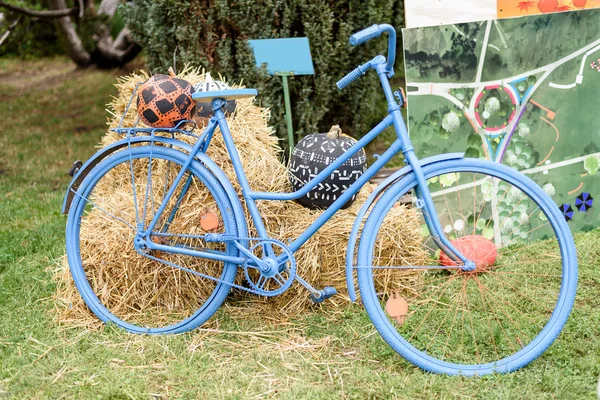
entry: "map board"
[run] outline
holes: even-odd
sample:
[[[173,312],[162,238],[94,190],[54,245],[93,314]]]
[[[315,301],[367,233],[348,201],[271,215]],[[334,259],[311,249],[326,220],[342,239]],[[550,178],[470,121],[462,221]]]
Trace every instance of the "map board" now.
[[[600,83],[600,9],[430,27],[403,30],[408,100],[409,131],[419,157],[462,150],[469,157],[481,157],[508,165],[533,178],[555,201],[574,230],[589,230],[600,225],[600,215],[593,206],[593,198],[600,196],[600,113],[598,107]]]
[[[459,1],[453,0],[405,0],[405,5],[406,27],[409,28],[475,21],[492,18],[496,18],[497,13],[496,8],[496,4],[497,0],[463,0]]]
[[[505,18],[530,15],[595,8],[600,7],[600,0],[459,0],[405,0],[406,27],[410,28],[476,21],[499,18]]]

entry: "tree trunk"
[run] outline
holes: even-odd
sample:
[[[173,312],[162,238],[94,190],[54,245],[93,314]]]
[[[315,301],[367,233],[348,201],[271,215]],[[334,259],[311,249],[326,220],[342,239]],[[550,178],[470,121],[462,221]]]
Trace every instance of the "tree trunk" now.
[[[10,23],[7,29],[0,37],[0,47],[4,42],[9,36],[20,20],[22,18],[19,16],[14,20]],[[1,26],[4,19],[4,15],[0,13],[0,24]]]
[[[134,43],[130,32],[128,28],[123,28],[116,38],[113,40],[109,29],[106,25],[102,25],[99,29],[96,49],[92,55],[95,64],[102,68],[111,68],[124,65],[128,62],[134,59],[141,50],[139,46]],[[103,0],[98,8],[98,15],[106,16],[109,20],[115,15],[118,6],[119,0]]]
[[[91,61],[91,56],[84,47],[82,41],[77,33],[70,17],[66,16],[57,19],[55,23],[57,28],[64,40],[65,49],[69,57],[80,67],[86,67],[90,65]],[[67,8],[65,0],[49,0],[50,7],[55,10],[58,10]]]
[[[115,40],[113,40],[107,28],[97,42],[97,46],[96,49],[92,55],[92,58],[97,66],[101,68],[112,68],[124,65],[135,58],[141,50],[141,47],[134,43],[132,39],[131,34],[128,28],[123,28]]]
[[[106,15],[112,18],[116,12],[118,6],[119,0],[103,0],[99,6],[98,9],[98,15]]]
[[[0,0],[0,6],[21,14],[36,18],[54,19],[56,28],[60,35],[67,55],[80,67],[86,67],[93,64],[101,68],[110,68],[119,67],[134,59],[142,49],[134,43],[129,28],[124,28],[115,39],[112,38],[108,24],[100,21],[96,17],[105,17],[108,22],[114,17],[120,0],[102,0],[97,10],[93,0],[77,0],[77,6],[71,9],[67,7],[66,0],[48,0],[51,10],[40,11],[28,9],[10,4]],[[82,40],[77,31],[71,17],[73,15],[78,16],[81,21],[90,17],[93,28],[92,39],[95,43],[94,50],[90,52],[85,47]],[[15,26],[11,25],[9,29],[2,37],[0,42],[4,40]]]

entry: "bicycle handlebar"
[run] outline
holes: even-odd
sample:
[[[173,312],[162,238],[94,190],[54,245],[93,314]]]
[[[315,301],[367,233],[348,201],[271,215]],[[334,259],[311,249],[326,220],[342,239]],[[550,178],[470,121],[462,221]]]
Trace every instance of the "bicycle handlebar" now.
[[[392,77],[394,73],[393,67],[395,62],[396,42],[396,31],[390,24],[375,24],[370,27],[364,29],[350,36],[349,41],[351,46],[357,46],[379,36],[384,32],[388,32],[388,54],[386,68],[388,77]],[[358,67],[337,82],[337,86],[340,90],[344,88],[364,74],[371,67],[369,62]]]
[[[381,36],[381,31],[379,25],[375,24],[370,27],[364,29],[350,36],[349,41],[352,46],[356,46],[374,38]]]
[[[340,91],[347,86],[366,73],[370,67],[370,62],[365,64],[361,65],[349,73],[337,82],[336,85]]]

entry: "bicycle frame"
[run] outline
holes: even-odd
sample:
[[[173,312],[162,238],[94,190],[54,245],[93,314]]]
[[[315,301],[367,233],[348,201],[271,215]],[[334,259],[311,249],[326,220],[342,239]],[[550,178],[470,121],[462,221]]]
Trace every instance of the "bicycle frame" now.
[[[269,200],[274,201],[294,200],[306,195],[335,170],[389,127],[394,126],[397,138],[383,154],[377,158],[376,162],[329,207],[298,237],[289,244],[288,248],[294,253],[318,230],[389,161],[400,152],[404,154],[405,162],[411,166],[417,180],[417,207],[422,209],[426,223],[433,239],[441,250],[456,262],[462,262],[466,271],[474,267],[448,240],[441,227],[430,192],[417,157],[412,146],[402,114],[400,105],[394,97],[389,81],[389,72],[385,57],[377,56],[364,66],[376,70],[388,104],[388,115],[368,133],[364,136],[345,153],[308,182],[302,189],[289,193],[278,193],[256,192],[251,189],[224,114],[221,108],[226,102],[222,99],[213,100],[215,115],[191,151],[188,159],[179,173],[153,219],[144,233],[146,237],[150,236],[168,201],[198,152],[206,152],[217,125],[221,131],[239,183],[242,189],[242,194],[258,233],[258,239],[270,239],[256,204],[256,200]],[[157,244],[148,241],[149,247],[156,250],[177,253],[240,264],[247,260],[243,257],[236,257]],[[280,257],[280,261],[285,261],[285,255]]]

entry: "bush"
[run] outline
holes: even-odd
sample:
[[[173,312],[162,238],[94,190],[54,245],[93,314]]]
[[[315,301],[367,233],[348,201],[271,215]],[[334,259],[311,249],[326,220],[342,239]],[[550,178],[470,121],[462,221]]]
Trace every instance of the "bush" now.
[[[11,33],[4,44],[0,48],[0,57],[9,56],[15,56],[24,59],[55,55],[64,53],[61,47],[52,21],[43,20],[32,18],[22,15],[18,24]],[[27,0],[18,3],[19,6],[38,10],[47,9],[45,0]],[[8,24],[20,15],[0,8],[0,12],[5,13],[5,20],[3,24],[0,24],[0,35],[8,28]]]
[[[366,62],[376,54],[383,54],[387,46],[386,40],[375,40],[355,48],[348,46],[348,38],[352,33],[376,23],[390,23],[399,30],[404,22],[403,0],[342,0],[333,2],[324,0],[296,0],[268,1],[264,0],[212,1],[137,0],[122,5],[122,13],[136,40],[146,50],[148,66],[153,73],[165,72],[175,59],[178,69],[187,63],[223,74],[227,79],[259,89],[259,101],[271,108],[273,124],[281,137],[285,137],[284,105],[281,78],[268,76],[265,71],[256,69],[252,52],[247,43],[248,39],[295,37],[308,36],[315,69],[315,76],[298,76],[291,79],[291,90],[295,132],[300,136],[319,131],[326,132],[332,124],[340,124],[342,128],[355,136],[366,133],[386,113],[386,105],[375,73],[370,73],[341,94],[335,86],[336,81],[360,63]],[[404,75],[399,61],[395,69],[398,75]],[[402,54],[398,47],[397,55]]]

